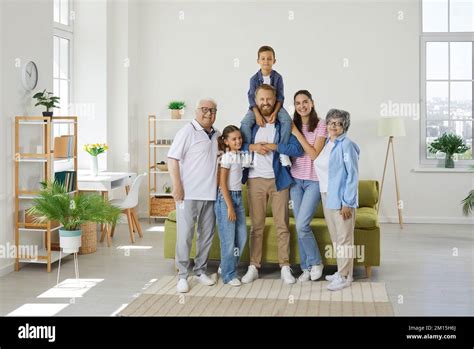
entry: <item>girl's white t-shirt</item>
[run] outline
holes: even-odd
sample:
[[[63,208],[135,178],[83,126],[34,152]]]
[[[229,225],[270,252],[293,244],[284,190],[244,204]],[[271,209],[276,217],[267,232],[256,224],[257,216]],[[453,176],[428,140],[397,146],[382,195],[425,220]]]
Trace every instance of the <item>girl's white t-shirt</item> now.
[[[232,152],[227,152],[221,157],[220,164],[221,168],[225,168],[229,170],[229,173],[227,186],[229,191],[242,191],[242,186],[241,182],[242,178],[242,163],[244,160],[242,155],[238,153]]]

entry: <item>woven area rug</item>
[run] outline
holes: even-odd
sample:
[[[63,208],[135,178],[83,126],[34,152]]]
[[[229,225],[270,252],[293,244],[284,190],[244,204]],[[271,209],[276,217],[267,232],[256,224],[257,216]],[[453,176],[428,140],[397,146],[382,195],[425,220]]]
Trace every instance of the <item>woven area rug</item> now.
[[[335,292],[327,290],[328,281],[322,281],[298,283],[292,285],[285,285],[280,279],[259,279],[250,284],[234,287],[224,284],[220,278],[215,286],[204,286],[200,284],[193,278],[188,279],[191,289],[189,293],[183,294],[177,293],[176,286],[177,278],[173,276],[166,276],[152,284],[141,294],[120,312],[117,316],[394,316],[393,309],[388,297],[384,283],[374,282],[354,282],[351,287]]]

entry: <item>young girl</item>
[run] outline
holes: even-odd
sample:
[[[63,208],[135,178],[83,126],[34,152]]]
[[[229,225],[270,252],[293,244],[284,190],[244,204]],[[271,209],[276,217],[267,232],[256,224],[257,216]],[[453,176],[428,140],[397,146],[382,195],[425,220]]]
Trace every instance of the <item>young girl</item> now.
[[[240,286],[241,282],[237,277],[237,268],[247,237],[246,219],[242,195],[241,178],[242,180],[242,163],[244,156],[239,152],[242,145],[242,136],[238,127],[231,125],[224,128],[222,135],[218,138],[219,150],[224,153],[220,161],[219,180],[219,188],[215,208],[216,213],[221,250],[221,263],[220,265],[221,273],[224,283],[233,286]]]

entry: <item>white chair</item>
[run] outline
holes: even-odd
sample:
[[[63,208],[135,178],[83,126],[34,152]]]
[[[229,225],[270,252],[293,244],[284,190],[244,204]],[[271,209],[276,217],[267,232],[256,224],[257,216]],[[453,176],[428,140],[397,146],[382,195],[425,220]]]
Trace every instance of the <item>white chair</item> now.
[[[139,192],[140,186],[143,180],[147,173],[144,173],[137,176],[134,181],[131,187],[127,192],[126,198],[122,200],[112,200],[110,203],[120,208],[127,217],[131,242],[134,243],[135,241],[134,233],[137,232],[142,239],[143,235],[142,232],[137,215],[134,209],[138,204],[139,196]],[[111,244],[111,237],[113,237],[115,230],[115,225],[111,226],[111,230],[108,226],[103,233],[100,241],[103,242],[105,233],[107,235],[107,243],[109,247]]]

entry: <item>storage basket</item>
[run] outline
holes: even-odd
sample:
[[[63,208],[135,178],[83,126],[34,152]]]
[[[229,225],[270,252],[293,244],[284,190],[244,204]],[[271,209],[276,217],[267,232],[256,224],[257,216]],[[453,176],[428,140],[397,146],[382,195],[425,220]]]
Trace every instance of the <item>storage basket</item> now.
[[[150,201],[150,216],[155,217],[167,217],[169,213],[175,210],[176,208],[175,202],[173,198],[172,197],[164,196],[155,196],[157,197],[152,197]]]

